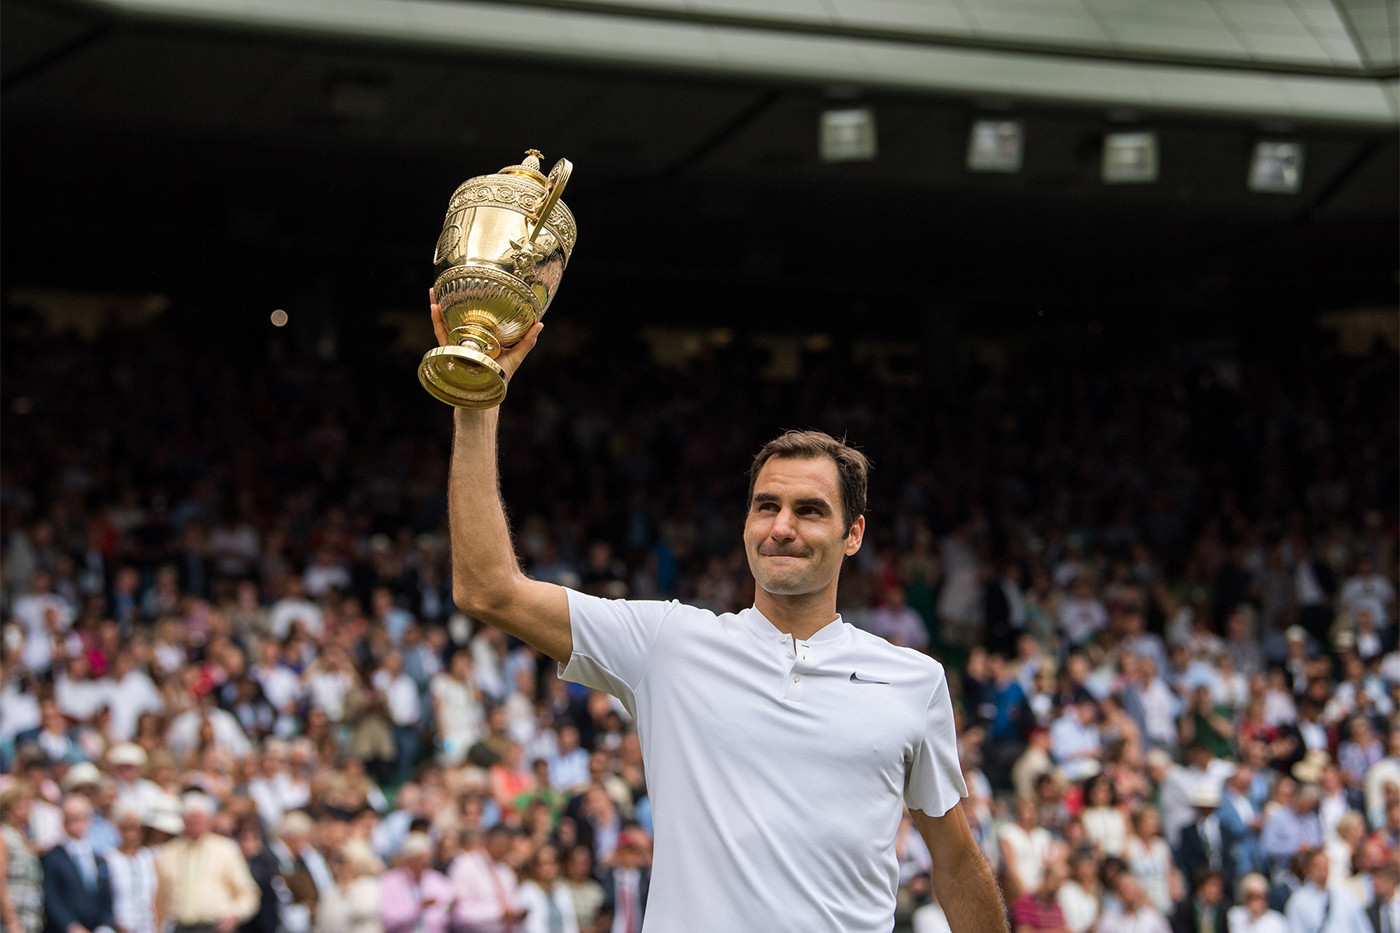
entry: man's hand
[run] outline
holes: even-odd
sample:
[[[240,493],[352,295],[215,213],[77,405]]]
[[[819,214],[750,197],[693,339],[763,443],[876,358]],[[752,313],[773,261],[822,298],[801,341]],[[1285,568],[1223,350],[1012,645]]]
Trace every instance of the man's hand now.
[[[239,927],[240,923],[236,917],[231,916],[227,916],[218,921],[217,928],[220,933],[231,933]]]
[[[529,330],[514,346],[503,348],[495,361],[506,370],[507,379],[511,378],[534,346],[543,327],[542,322],[536,321]],[[436,302],[433,289],[429,288],[430,314],[434,330],[439,346],[446,346],[452,342],[449,336],[450,330],[443,316],[442,309]]]

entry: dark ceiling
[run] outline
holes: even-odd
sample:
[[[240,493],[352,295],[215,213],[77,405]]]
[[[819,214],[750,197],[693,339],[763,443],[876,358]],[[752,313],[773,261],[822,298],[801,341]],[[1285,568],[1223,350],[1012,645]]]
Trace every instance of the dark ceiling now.
[[[431,278],[431,254],[449,194],[461,180],[515,162],[527,146],[574,161],[566,199],[578,219],[581,236],[555,312],[588,321],[612,317],[796,326],[845,320],[852,329],[908,329],[933,312],[955,310],[996,323],[1035,308],[1087,308],[1106,314],[1237,309],[1285,314],[1343,307],[1395,305],[1400,227],[1396,132],[1328,126],[1261,127],[1252,122],[1053,108],[998,110],[1026,120],[1025,170],[1012,176],[972,175],[963,166],[969,122],[985,112],[970,100],[886,95],[860,97],[877,113],[880,154],[872,163],[824,164],[817,156],[817,119],[832,99],[829,89],[433,54],[369,42],[335,46],[287,36],[184,28],[99,14],[91,6],[47,0],[5,0],[0,9],[4,286],[166,293],[215,315],[237,317],[300,301],[321,303],[356,321],[389,308],[417,307]],[[1161,180],[1143,186],[1105,186],[1098,178],[1102,134],[1116,127],[1154,127],[1161,136]],[[1244,188],[1251,147],[1265,133],[1306,143],[1305,188],[1297,195],[1256,194]]]

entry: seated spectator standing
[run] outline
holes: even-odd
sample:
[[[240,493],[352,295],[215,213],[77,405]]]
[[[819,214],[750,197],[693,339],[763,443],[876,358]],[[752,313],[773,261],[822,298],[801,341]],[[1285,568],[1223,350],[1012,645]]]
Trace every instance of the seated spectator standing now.
[[[250,872],[244,856],[237,843],[211,831],[215,804],[201,794],[188,794],[183,801],[184,835],[166,844],[157,856],[157,873],[163,916],[173,924],[173,933],[224,933],[253,917],[258,910],[261,898],[260,891]]]
[[[73,795],[64,799],[62,807],[65,840],[42,856],[44,880],[44,902],[46,914],[46,933],[76,933],[83,930],[105,933],[111,932],[116,924],[109,867],[105,859],[95,852],[88,838],[92,813],[91,804],[82,795]]]

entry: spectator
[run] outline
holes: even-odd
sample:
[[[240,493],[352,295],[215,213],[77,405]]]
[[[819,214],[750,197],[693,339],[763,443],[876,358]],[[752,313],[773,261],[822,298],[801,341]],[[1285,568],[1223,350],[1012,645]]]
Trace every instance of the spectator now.
[[[215,804],[202,794],[188,794],[183,801],[184,835],[162,847],[156,858],[158,885],[162,905],[161,916],[173,925],[173,933],[204,933],[215,927],[232,930],[255,915],[259,909],[260,893],[237,843],[211,832]]]
[[[507,826],[496,826],[485,834],[469,833],[465,839],[466,849],[453,861],[448,873],[455,899],[454,926],[468,933],[504,933],[525,918],[525,912],[519,893],[517,872],[505,861],[514,844],[515,834]]]
[[[1329,862],[1325,852],[1320,849],[1309,848],[1302,854],[1304,867],[1303,884],[1288,898],[1285,915],[1293,932],[1316,931],[1320,933],[1371,933],[1370,924],[1361,905],[1344,888],[1328,888]]]
[[[1057,900],[1063,914],[1065,929],[1070,933],[1086,933],[1094,928],[1099,919],[1102,908],[1102,884],[1099,877],[1098,863],[1095,853],[1090,850],[1078,849],[1070,856],[1068,877],[1061,886],[1057,895]]]
[[[1213,892],[1220,897],[1232,885],[1235,872],[1233,853],[1236,847],[1236,840],[1230,837],[1219,816],[1221,797],[1219,789],[1211,783],[1204,783],[1198,788],[1191,801],[1197,817],[1182,829],[1177,848],[1177,858],[1183,872],[1188,878],[1193,879],[1191,893],[1199,902],[1200,893],[1194,880],[1204,876],[1218,875],[1220,891]]]
[[[1098,933],[1171,933],[1168,923],[1162,913],[1148,903],[1144,889],[1132,875],[1125,873],[1118,878],[1117,885],[1118,906],[1105,913],[1097,928]]]
[[[467,650],[457,649],[448,661],[447,670],[436,674],[431,678],[430,688],[439,744],[439,759],[442,764],[450,766],[461,764],[465,759],[468,751],[480,738],[483,726],[481,693],[473,677],[471,655]]]
[[[427,834],[411,833],[399,850],[397,867],[380,876],[380,914],[384,933],[446,933],[451,928],[455,896],[452,882],[431,867],[432,843]]]
[[[87,838],[91,817],[91,803],[80,794],[64,798],[62,806],[65,841],[42,856],[44,903],[47,933],[72,933],[76,930],[88,930],[94,933],[110,933],[116,922],[113,912],[113,893],[107,860],[95,852]]]
[[[1378,933],[1392,933],[1400,928],[1400,868],[1392,862],[1377,866],[1374,872],[1375,893],[1373,902],[1367,911],[1367,915],[1374,930]]]
[[[1241,880],[1239,890],[1239,904],[1230,908],[1227,913],[1228,933],[1291,933],[1285,916],[1270,908],[1268,904],[1269,885],[1267,880],[1262,874],[1250,873]]]
[[[1050,728],[1051,750],[1054,761],[1069,780],[1079,782],[1099,772],[1102,752],[1099,730],[1097,726],[1098,707],[1091,699],[1083,698],[1066,706],[1062,716]]]
[[[1281,778],[1276,787],[1275,805],[1268,809],[1260,834],[1260,849],[1274,873],[1280,872],[1301,851],[1321,848],[1323,842],[1321,827],[1316,812],[1318,796],[1315,785],[1296,785],[1291,779]]]
[[[1096,775],[1085,782],[1083,792],[1085,808],[1081,816],[1087,840],[1103,855],[1120,856],[1124,854],[1129,829],[1128,822],[1119,804],[1117,790],[1112,782],[1104,775]]]
[[[1063,933],[1066,929],[1065,919],[1058,898],[1061,889],[1069,873],[1063,859],[1055,859],[1045,868],[1039,887],[1033,891],[1028,891],[1015,900],[1010,909],[1010,917],[1013,929],[1019,933],[1026,931],[1030,933]]]
[[[0,920],[6,929],[24,933],[39,933],[44,923],[43,903],[44,880],[39,858],[32,852],[26,833],[34,797],[33,788],[24,783],[16,783],[0,793]]]
[[[1009,901],[1013,902],[1023,894],[1033,894],[1040,889],[1045,868],[1052,855],[1053,839],[1049,831],[1038,824],[1038,812],[1035,800],[1017,799],[1015,806],[1015,821],[1004,824],[998,832],[1004,887]]]
[[[120,836],[120,843],[106,854],[111,881],[115,926],[124,933],[158,933],[157,916],[157,882],[154,850],[145,845],[145,828],[142,809],[131,803],[119,803],[114,811],[113,821]]]
[[[574,910],[572,893],[561,877],[558,848],[547,842],[535,850],[523,867],[519,896],[525,917],[520,929],[525,933],[581,933]]]
[[[595,876],[593,854],[587,845],[575,845],[568,850],[565,862],[564,884],[572,897],[574,914],[581,933],[609,933],[610,929],[604,930],[599,920],[605,896],[604,889]]]
[[[649,894],[651,876],[649,862],[649,840],[640,829],[630,828],[619,834],[616,848],[603,884],[605,896],[601,913],[603,917],[611,917],[610,933],[641,933]]]
[[[279,933],[279,898],[277,880],[279,873],[279,866],[276,858],[267,845],[262,827],[256,818],[250,816],[242,818],[236,827],[235,839],[247,863],[250,875],[258,887],[260,895],[258,908],[254,915],[239,927],[239,933]]]
[[[1143,887],[1148,902],[1164,914],[1185,897],[1185,885],[1177,868],[1168,844],[1161,834],[1161,821],[1157,809],[1149,806],[1137,810],[1133,817],[1133,834],[1125,841],[1125,857],[1127,866]]]
[[[381,919],[381,898],[380,883],[376,876],[378,867],[369,848],[360,842],[330,853],[327,863],[335,883],[324,892],[318,904],[313,930],[317,933],[382,933],[384,925]]]
[[[1178,905],[1171,919],[1171,933],[1214,933],[1225,929],[1228,903],[1225,897],[1226,888],[1222,874],[1214,869],[1204,868],[1193,879],[1193,895]]]

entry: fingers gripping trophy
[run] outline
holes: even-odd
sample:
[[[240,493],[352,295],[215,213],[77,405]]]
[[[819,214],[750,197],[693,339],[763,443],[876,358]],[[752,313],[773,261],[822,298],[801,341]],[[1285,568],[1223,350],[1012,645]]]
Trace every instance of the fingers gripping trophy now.
[[[458,187],[451,199],[433,259],[437,274],[433,290],[434,320],[441,346],[428,352],[419,365],[419,380],[431,395],[455,407],[482,409],[498,406],[505,396],[512,368],[501,355],[529,336],[532,343],[536,325],[554,297],[577,237],[573,215],[560,198],[573,168],[567,159],[557,161],[547,175],[541,173],[540,152],[530,149],[520,164],[503,168],[499,173],[471,178]]]

